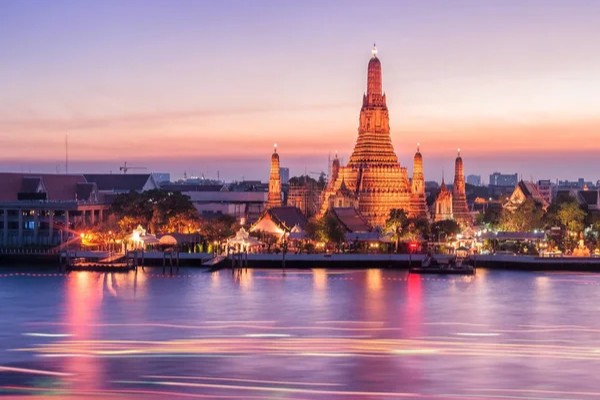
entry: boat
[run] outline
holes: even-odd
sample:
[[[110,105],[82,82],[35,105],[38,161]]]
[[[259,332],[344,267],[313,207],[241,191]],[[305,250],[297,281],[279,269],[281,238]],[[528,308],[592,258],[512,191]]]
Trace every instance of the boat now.
[[[432,255],[428,255],[422,262],[420,266],[409,267],[409,273],[430,274],[450,274],[471,275],[475,274],[475,268],[473,260],[468,257],[457,257],[455,256],[443,261],[437,258]]]

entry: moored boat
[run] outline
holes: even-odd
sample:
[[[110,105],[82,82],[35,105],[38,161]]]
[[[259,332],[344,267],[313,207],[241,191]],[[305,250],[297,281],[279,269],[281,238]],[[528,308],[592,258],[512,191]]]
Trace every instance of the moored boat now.
[[[454,274],[471,275],[475,274],[475,268],[474,264],[470,258],[462,258],[452,257],[443,261],[431,255],[428,255],[419,266],[409,267],[409,273],[430,274]]]

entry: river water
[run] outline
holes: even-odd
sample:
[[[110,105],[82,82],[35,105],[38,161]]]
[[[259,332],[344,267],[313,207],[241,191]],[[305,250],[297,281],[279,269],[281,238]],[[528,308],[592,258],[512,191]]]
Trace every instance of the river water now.
[[[173,274],[163,274],[160,268],[122,274],[82,272],[59,274],[52,270],[1,268],[0,273],[0,397],[78,399],[82,398],[231,399],[449,399],[600,399],[600,275],[575,273],[545,273],[478,270],[475,277],[410,275],[405,271],[369,270],[224,270],[216,273],[184,268]]]

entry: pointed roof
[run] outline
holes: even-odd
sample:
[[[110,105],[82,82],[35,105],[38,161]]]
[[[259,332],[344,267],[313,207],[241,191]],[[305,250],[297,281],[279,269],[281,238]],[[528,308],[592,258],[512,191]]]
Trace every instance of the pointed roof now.
[[[370,232],[372,229],[370,225],[367,222],[358,212],[354,207],[346,207],[342,208],[334,208],[330,210],[330,211],[346,229],[349,232]]]

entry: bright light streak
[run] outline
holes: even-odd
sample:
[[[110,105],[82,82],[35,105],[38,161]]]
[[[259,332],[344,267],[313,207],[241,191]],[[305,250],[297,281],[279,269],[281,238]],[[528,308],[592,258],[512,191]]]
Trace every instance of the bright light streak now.
[[[23,333],[22,336],[39,337],[57,338],[64,337],[70,337],[74,336],[72,334],[62,333],[40,333],[33,332],[29,333]]]

